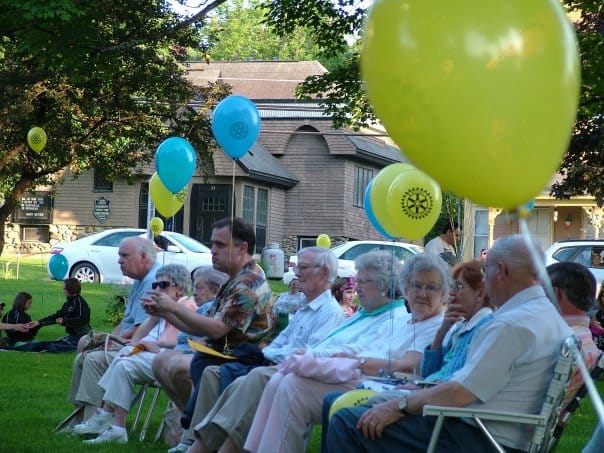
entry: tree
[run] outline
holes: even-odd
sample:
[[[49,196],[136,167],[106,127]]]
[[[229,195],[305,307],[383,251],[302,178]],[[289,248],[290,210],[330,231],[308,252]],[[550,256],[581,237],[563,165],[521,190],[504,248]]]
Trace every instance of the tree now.
[[[319,54],[319,50],[308,30],[300,26],[295,27],[292,31],[279,36],[263,21],[267,10],[261,7],[260,0],[233,0],[216,8],[207,20],[207,24],[201,31],[202,37],[208,57],[212,60],[311,60]]]
[[[0,254],[3,250],[5,223],[23,194],[33,186],[60,182],[56,175],[66,169],[77,175],[82,169],[97,168],[110,179],[132,175],[140,163],[150,161],[159,142],[171,134],[186,137],[198,151],[202,170],[206,173],[210,170],[213,145],[208,118],[209,109],[228,93],[228,86],[212,85],[206,88],[193,87],[186,79],[184,67],[179,62],[184,56],[181,49],[198,45],[204,14],[225,0],[213,2],[193,18],[182,18],[170,10],[165,0],[106,0],[99,2],[60,0],[49,2],[0,0],[0,188],[4,201],[0,209]],[[48,135],[47,147],[39,155],[27,147],[26,134],[33,125],[42,127]],[[198,111],[187,107],[195,99]]]
[[[587,193],[595,197],[598,206],[604,205],[604,7],[601,0],[586,0],[580,1],[564,0],[564,4],[571,11],[580,12],[581,20],[575,23],[579,41],[582,69],[581,101],[574,130],[567,153],[563,159],[560,172],[564,180],[552,184],[552,195],[558,198],[566,198]]]
[[[362,33],[362,24],[366,17],[367,10],[362,6],[368,3],[352,0],[266,0],[264,4],[268,10],[267,20],[279,34],[286,33],[295,27],[303,25],[309,28],[316,39],[324,58],[343,52],[348,52],[328,74],[311,77],[300,87],[298,94],[302,97],[318,96],[322,101],[324,108],[333,115],[336,125],[357,128],[377,119],[367,98],[361,80],[359,60],[360,38],[352,49],[347,49],[346,37],[359,37]],[[552,185],[552,194],[559,198],[588,193],[594,196],[601,207],[604,203],[604,136],[603,129],[604,111],[604,12],[601,0],[562,0],[569,12],[581,12],[581,21],[576,24],[582,63],[582,91],[577,121],[568,151],[561,164],[562,181]]]

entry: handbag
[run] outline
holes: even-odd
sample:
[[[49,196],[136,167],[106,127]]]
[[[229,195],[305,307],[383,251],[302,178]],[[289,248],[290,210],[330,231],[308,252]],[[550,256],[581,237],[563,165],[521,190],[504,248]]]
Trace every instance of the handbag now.
[[[292,373],[302,377],[313,379],[323,383],[334,384],[338,384],[361,378],[361,372],[358,359],[335,357],[317,358],[313,356],[312,352],[306,351],[303,355],[293,354],[288,357],[278,366],[281,373],[286,374]]]
[[[83,353],[95,350],[104,350],[108,364],[110,362],[109,357],[106,356],[109,351],[119,351],[127,342],[121,338],[108,333],[92,330],[83,336],[78,345],[77,353]]]

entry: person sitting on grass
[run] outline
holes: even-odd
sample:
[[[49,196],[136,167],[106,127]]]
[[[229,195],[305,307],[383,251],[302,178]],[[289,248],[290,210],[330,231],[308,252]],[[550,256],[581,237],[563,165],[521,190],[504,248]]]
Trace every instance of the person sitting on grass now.
[[[79,280],[75,278],[69,278],[64,280],[63,289],[66,296],[66,301],[59,310],[55,313],[37,321],[32,321],[27,324],[29,331],[36,331],[42,327],[54,324],[58,324],[64,326],[67,335],[55,341],[34,341],[12,348],[15,350],[30,352],[34,352],[45,351],[58,353],[63,352],[75,352],[80,338],[91,330],[90,324],[90,309],[88,304],[85,299],[81,296],[81,284]]]
[[[22,344],[33,340],[38,330],[37,328],[31,329],[27,328],[27,324],[33,321],[27,312],[31,307],[33,300],[32,295],[26,292],[20,292],[16,294],[13,302],[12,309],[2,317],[2,322],[6,325],[19,325],[22,327],[9,329],[3,328],[6,332],[9,339],[9,345],[12,346]],[[22,325],[26,325],[26,329],[23,329]]]
[[[157,353],[166,348],[174,348],[180,331],[163,319],[155,316],[150,316],[137,332],[137,337],[145,333],[150,332],[147,336],[121,349],[97,384],[104,390],[102,407],[96,414],[85,422],[74,426],[73,432],[77,434],[99,434],[96,438],[84,441],[91,444],[110,442],[123,443],[129,441],[125,426],[126,418],[136,394],[135,389],[136,384],[150,384],[156,382],[152,370],[152,361]],[[156,279],[148,296],[157,298],[161,293],[169,297],[174,304],[179,303],[193,312],[197,307],[193,299],[185,296],[190,286],[191,281],[189,271],[183,265],[172,264],[161,267],[156,274]]]

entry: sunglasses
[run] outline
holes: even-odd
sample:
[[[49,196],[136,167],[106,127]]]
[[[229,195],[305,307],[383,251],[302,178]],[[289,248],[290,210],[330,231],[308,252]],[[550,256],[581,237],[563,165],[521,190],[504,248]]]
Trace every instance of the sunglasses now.
[[[158,288],[164,290],[170,287],[171,286],[176,286],[172,283],[167,281],[161,281],[157,282],[153,282],[152,285],[151,285],[154,290]]]

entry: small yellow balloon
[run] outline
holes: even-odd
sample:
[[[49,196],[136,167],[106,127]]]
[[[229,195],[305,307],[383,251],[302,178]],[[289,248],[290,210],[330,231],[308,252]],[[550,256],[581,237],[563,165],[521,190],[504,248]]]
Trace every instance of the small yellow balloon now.
[[[480,205],[512,209],[526,202],[544,189],[559,166],[571,136],[579,99],[579,60],[576,36],[559,0],[467,0],[461,9],[458,3],[447,0],[375,0],[369,15],[364,34],[361,67],[370,102],[390,135],[408,158],[445,188]]]
[[[40,153],[46,145],[47,139],[45,131],[39,127],[34,127],[29,130],[27,136],[27,140],[29,145],[36,153]]]
[[[179,191],[179,194],[172,194],[164,185],[161,181],[156,171],[150,179],[149,188],[150,196],[157,211],[166,218],[171,217],[181,209],[184,203],[186,196],[186,191],[184,197]]]
[[[154,235],[159,235],[164,229],[164,224],[162,219],[158,217],[153,217],[150,221],[150,229]]]
[[[331,418],[334,413],[341,409],[349,407],[358,406],[366,403],[368,399],[378,392],[372,390],[366,389],[356,389],[347,392],[342,395],[335,400],[332,405],[329,412],[329,418]]]
[[[331,245],[331,242],[330,237],[326,234],[321,234],[317,237],[316,244],[317,246],[329,249]]]

